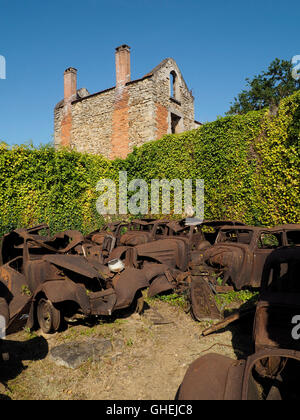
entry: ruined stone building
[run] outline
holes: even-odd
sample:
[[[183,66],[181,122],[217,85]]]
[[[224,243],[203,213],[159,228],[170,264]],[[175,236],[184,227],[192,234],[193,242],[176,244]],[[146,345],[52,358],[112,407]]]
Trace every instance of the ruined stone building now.
[[[194,99],[186,84],[176,63],[172,58],[165,59],[149,73],[139,79],[131,81],[130,76],[130,47],[123,45],[116,49],[115,55],[116,71],[116,86],[103,91],[91,94],[84,88],[77,90],[77,70],[69,67],[64,73],[64,99],[56,105],[54,114],[55,126],[54,142],[56,147],[63,146],[68,146],[82,152],[101,154],[111,159],[118,157],[125,158],[134,146],[139,146],[149,141],[161,138],[166,133],[178,133],[196,128],[200,125],[194,119]]]

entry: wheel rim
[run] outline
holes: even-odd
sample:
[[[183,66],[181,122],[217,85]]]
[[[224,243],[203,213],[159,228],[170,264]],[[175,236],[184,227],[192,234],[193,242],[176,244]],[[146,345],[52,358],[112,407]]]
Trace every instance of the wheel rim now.
[[[41,299],[38,304],[37,317],[38,315],[38,321],[41,328],[45,333],[48,333],[54,330],[54,331],[58,330],[60,323],[60,311],[57,310],[52,304],[49,300]]]
[[[41,313],[43,325],[48,329],[51,329],[51,309],[49,304],[47,303],[49,302],[43,302],[41,309]]]

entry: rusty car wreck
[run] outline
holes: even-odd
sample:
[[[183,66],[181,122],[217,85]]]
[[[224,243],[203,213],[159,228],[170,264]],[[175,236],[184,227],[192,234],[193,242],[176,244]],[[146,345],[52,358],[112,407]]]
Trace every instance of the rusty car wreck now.
[[[283,225],[275,228],[268,228],[248,226],[235,227],[229,226],[223,226],[218,233],[215,244],[204,252],[204,260],[208,267],[215,269],[216,277],[222,278],[222,285],[228,284],[232,286],[238,291],[246,287],[260,288],[261,278],[265,261],[268,256],[273,250],[284,246],[288,246],[296,242],[300,243],[300,225]]]
[[[295,383],[300,370],[300,341],[295,340],[292,335],[294,317],[300,313],[300,288],[299,283],[300,261],[300,225],[283,225],[272,228],[247,226],[235,221],[210,221],[187,223],[185,219],[177,221],[146,219],[136,219],[130,222],[122,221],[114,222],[85,236],[74,230],[68,230],[51,235],[48,226],[43,224],[27,229],[15,229],[2,238],[0,250],[0,314],[5,320],[7,334],[16,331],[26,325],[29,329],[39,326],[45,334],[58,331],[64,319],[80,316],[108,317],[125,309],[143,311],[143,290],[148,289],[148,297],[173,292],[185,295],[192,317],[198,321],[221,321],[202,331],[202,336],[206,336],[249,314],[253,318],[251,357],[235,360],[216,354],[207,354],[194,361],[188,369],[176,395],[176,399],[275,400],[300,399],[300,393]],[[259,289],[258,302],[244,310],[243,306],[224,320],[216,302],[215,293],[245,289]]]
[[[80,236],[77,232],[75,239],[70,238],[68,232],[56,235],[52,238],[40,236],[39,232],[45,229],[45,226],[39,226],[35,229],[18,229],[8,234],[3,238],[1,250],[2,264],[0,268],[0,295],[8,303],[9,313],[8,332],[12,328],[16,328],[27,319],[27,327],[32,328],[37,320],[44,333],[58,330],[63,315],[71,316],[79,311],[85,315],[111,315],[113,311],[119,310],[130,306],[140,295],[140,291],[149,285],[147,280],[141,271],[134,268],[124,269],[123,273],[111,273],[108,268],[95,261],[88,260],[75,252],[80,242]],[[57,246],[61,239],[67,237],[68,245],[61,248]]]
[[[300,370],[300,341],[292,335],[295,324],[295,316],[299,322],[300,298],[299,276],[300,268],[300,247],[295,245],[295,237],[299,238],[296,230],[289,230],[292,234],[294,241],[290,246],[280,247],[267,256],[262,272],[260,295],[257,304],[253,309],[255,311],[253,327],[253,348],[255,353],[246,360],[233,360],[227,357],[216,354],[208,354],[199,358],[193,362],[187,371],[177,394],[177,399],[223,399],[238,400],[242,399],[293,400],[299,400],[300,396],[297,381]],[[240,318],[231,317],[205,330],[203,336],[223,328],[230,322]]]

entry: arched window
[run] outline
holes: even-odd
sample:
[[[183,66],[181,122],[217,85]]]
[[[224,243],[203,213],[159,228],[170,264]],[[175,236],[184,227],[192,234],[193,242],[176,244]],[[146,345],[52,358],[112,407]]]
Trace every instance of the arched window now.
[[[170,97],[176,99],[177,99],[177,76],[175,71],[171,71],[170,74]]]

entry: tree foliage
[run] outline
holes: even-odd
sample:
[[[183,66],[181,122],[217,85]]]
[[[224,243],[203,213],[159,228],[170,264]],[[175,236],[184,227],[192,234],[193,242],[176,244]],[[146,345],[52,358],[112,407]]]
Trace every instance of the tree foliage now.
[[[242,114],[254,110],[259,110],[269,106],[272,109],[276,109],[281,99],[291,95],[300,88],[300,80],[295,80],[292,76],[292,66],[291,62],[276,58],[269,66],[267,71],[263,71],[260,75],[255,76],[251,81],[248,77],[246,80],[247,84],[247,88],[242,91],[235,100],[227,114],[227,115],[238,114]]]

